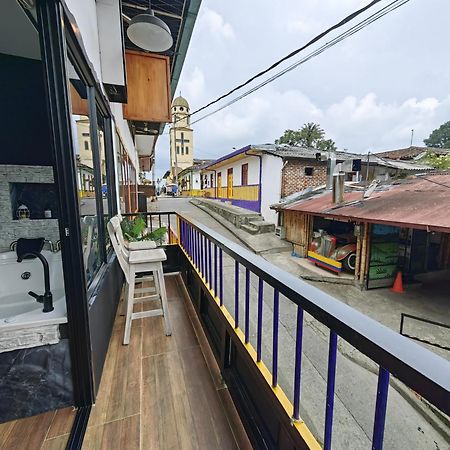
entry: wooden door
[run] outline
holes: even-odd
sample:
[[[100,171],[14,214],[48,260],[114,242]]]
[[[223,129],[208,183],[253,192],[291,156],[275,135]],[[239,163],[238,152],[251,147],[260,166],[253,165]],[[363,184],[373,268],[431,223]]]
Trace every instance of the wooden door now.
[[[221,173],[220,171],[217,175],[217,182],[216,186],[217,188],[216,197],[220,198],[221,196],[222,182],[221,177]]]
[[[233,197],[233,170],[234,169],[230,168],[227,173],[227,198],[232,199]]]

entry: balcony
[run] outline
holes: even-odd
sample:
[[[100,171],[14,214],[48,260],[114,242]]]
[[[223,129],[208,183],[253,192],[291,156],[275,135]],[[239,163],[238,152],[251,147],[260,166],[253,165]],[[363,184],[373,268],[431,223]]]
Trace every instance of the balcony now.
[[[171,337],[164,336],[163,317],[147,317],[133,323],[131,340],[128,346],[122,345],[124,327],[123,304],[119,304],[118,311],[96,403],[92,409],[83,446],[87,449],[110,448],[153,448],[157,449],[174,448],[231,448],[250,448],[246,435],[226,387],[223,383],[218,368],[207,344],[198,319],[188,297],[179,275],[166,276],[166,281],[173,332]],[[151,302],[143,304],[145,308],[151,308]]]
[[[122,346],[124,320],[123,305],[119,304],[99,390],[87,424],[83,448],[191,448],[364,449],[407,449],[446,448],[446,437],[414,410],[409,416],[404,413],[405,397],[399,395],[398,385],[402,385],[413,402],[427,401],[426,407],[444,418],[450,414],[450,363],[422,347],[289,274],[182,214],[171,212],[147,213],[147,224],[151,230],[162,225],[168,226],[166,280],[173,331],[171,338],[164,336],[162,317],[149,317],[133,323],[130,345]],[[64,448],[66,434],[48,443],[43,448]],[[363,358],[369,371],[354,364],[355,354]],[[48,415],[43,415],[43,426],[49,427]]]
[[[427,406],[445,415],[450,413],[450,364],[445,360],[269,263],[226,239],[203,225],[174,212],[147,213],[148,227],[153,228],[166,224],[170,230],[170,239],[166,249],[168,257],[166,272],[180,272],[176,277],[167,276],[174,317],[174,337],[165,338],[160,322],[150,339],[143,323],[143,349],[147,349],[146,344],[152,338],[158,353],[165,353],[167,345],[182,356],[190,348],[187,326],[180,322],[174,297],[184,298],[184,304],[199,336],[205,334],[207,340],[199,339],[213,377],[213,386],[226,386],[254,448],[332,448],[372,448],[376,449],[387,448],[426,448],[434,430],[429,424],[418,422],[424,429],[424,437],[417,437],[403,420],[402,409],[406,400],[392,386],[402,385],[404,390],[427,401]],[[167,385],[159,385],[153,368],[143,366],[143,382],[154,394],[171,391]],[[354,369],[352,360],[341,355],[357,354],[364,359],[371,372],[366,374]],[[180,355],[170,370],[187,376],[186,360]],[[196,399],[201,402],[210,386],[197,384]],[[154,425],[159,409],[142,416]],[[323,338],[317,340],[310,328],[318,329]],[[202,428],[210,428],[209,416],[205,416]],[[178,396],[180,403],[176,408],[183,410],[183,396]],[[178,347],[182,336],[188,348]],[[148,350],[143,350],[143,360],[149,357]],[[133,353],[132,347],[118,351]],[[317,372],[312,376],[312,365]]]

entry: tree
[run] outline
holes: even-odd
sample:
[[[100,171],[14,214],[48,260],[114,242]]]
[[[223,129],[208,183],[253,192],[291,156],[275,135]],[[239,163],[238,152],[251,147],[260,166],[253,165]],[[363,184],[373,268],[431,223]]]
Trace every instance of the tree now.
[[[322,150],[335,150],[336,146],[333,140],[329,139],[324,139],[325,133],[319,124],[310,122],[303,125],[301,129],[295,131],[293,130],[286,130],[280,138],[275,140],[275,144],[285,144],[310,148],[310,147]]]
[[[450,121],[443,124],[438,128],[433,131],[428,138],[424,140],[425,145],[429,147],[444,148],[450,148]]]

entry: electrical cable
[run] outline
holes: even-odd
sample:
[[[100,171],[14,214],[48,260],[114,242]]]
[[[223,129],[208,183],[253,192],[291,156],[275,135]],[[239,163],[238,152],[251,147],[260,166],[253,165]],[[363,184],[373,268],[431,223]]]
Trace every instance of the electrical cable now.
[[[307,43],[301,47],[293,51],[275,62],[267,68],[261,71],[244,82],[212,101],[193,112],[192,115],[197,113],[203,110],[225,98],[254,81],[256,79],[264,75],[285,61],[291,58],[312,45],[313,44],[318,41],[331,32],[343,26],[347,23],[366,11],[382,0],[372,0],[369,4],[347,16],[339,22],[317,35]]]
[[[386,6],[333,39],[312,52],[300,60],[291,65],[259,84],[230,101],[219,108],[205,115],[191,123],[192,125],[230,106],[245,97],[256,91],[285,74],[289,72],[313,58],[324,52],[324,51],[356,33],[372,23],[410,1],[411,0],[395,0]],[[197,112],[205,108],[203,107],[189,115],[191,116]]]

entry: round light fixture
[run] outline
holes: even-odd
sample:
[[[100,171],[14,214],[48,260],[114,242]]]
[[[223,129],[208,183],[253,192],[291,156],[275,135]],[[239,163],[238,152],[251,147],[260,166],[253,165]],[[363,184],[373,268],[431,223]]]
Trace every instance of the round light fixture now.
[[[146,11],[133,17],[127,31],[128,38],[137,46],[143,49],[154,52],[163,52],[169,49],[173,43],[173,39],[168,25],[162,20],[154,16],[154,13],[150,6]]]

